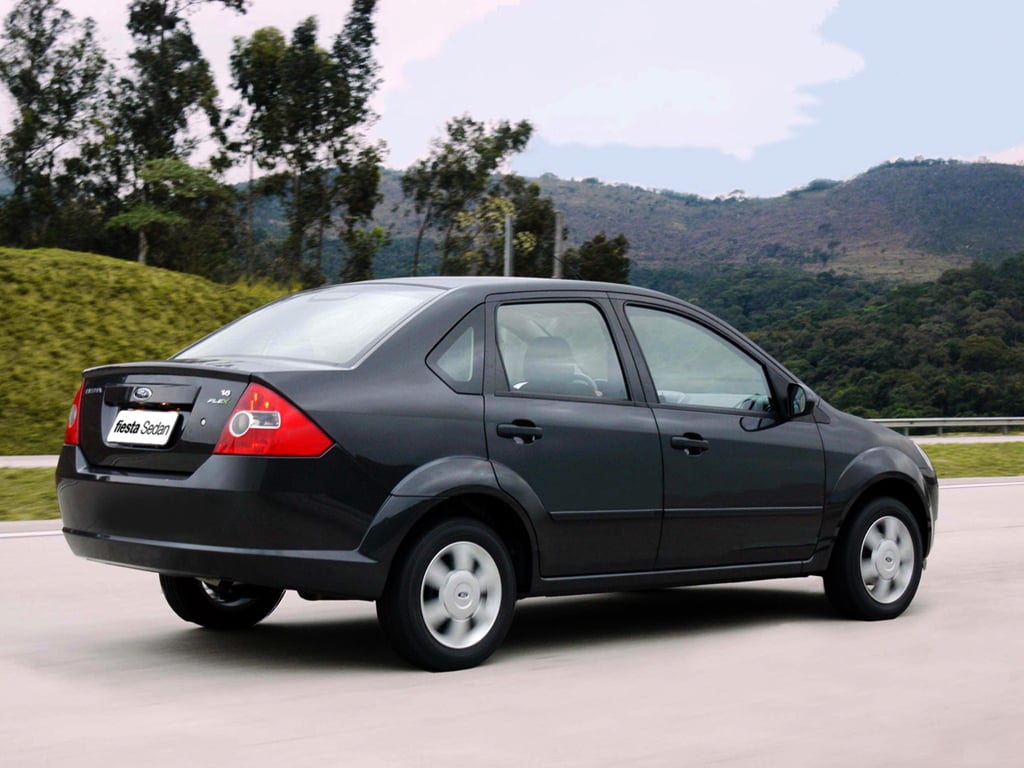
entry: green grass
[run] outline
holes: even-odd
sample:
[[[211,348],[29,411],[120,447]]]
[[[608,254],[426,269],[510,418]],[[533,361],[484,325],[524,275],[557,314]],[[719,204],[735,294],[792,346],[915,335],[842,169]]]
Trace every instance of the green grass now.
[[[945,444],[924,446],[935,466],[940,478],[977,477],[1024,475],[1024,442],[968,445]],[[50,519],[59,517],[53,469],[0,469],[0,521]]]
[[[0,521],[58,519],[59,515],[53,469],[14,469],[0,468]]]
[[[983,477],[1016,476],[1024,475],[1024,442],[1006,442],[1000,443],[966,444],[931,444],[922,446],[933,463],[940,478],[955,477]]]
[[[29,251],[0,248],[0,368],[5,373],[0,393],[0,455],[58,453],[62,442],[65,418],[85,368],[110,363],[164,358],[235,318],[287,292],[282,288],[266,285],[222,285],[194,276],[97,255],[50,249]]]

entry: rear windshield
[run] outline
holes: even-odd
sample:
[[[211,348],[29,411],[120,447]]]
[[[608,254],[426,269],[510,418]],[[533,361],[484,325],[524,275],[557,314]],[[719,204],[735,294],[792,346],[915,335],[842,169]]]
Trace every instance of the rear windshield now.
[[[353,367],[379,342],[422,306],[441,293],[440,289],[420,285],[365,284],[351,287],[341,286],[295,295],[262,308],[221,329],[177,354],[173,359],[202,359],[243,356],[289,358],[325,362],[345,367]]]

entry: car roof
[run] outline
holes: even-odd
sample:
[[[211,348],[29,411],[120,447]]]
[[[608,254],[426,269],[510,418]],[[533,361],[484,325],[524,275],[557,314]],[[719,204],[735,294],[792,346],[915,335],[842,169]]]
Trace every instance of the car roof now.
[[[349,283],[326,287],[322,290],[333,288],[349,288],[359,285],[419,285],[451,291],[472,293],[482,297],[495,293],[522,292],[546,292],[623,293],[678,302],[679,300],[664,293],[629,285],[591,281],[527,277],[455,276],[425,276],[378,279],[361,283]]]

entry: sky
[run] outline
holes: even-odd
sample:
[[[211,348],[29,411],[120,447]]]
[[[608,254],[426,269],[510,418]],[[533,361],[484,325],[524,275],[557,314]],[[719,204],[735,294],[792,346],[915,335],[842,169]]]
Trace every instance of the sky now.
[[[480,120],[530,120],[536,131],[528,149],[512,161],[512,170],[531,177],[550,172],[562,178],[589,178],[714,197],[739,190],[750,196],[774,196],[819,178],[846,179],[888,160],[919,157],[1024,162],[1024,102],[1019,95],[1024,53],[1018,37],[1024,26],[1024,4],[1010,0],[612,0],[380,0],[376,17],[382,84],[373,104],[379,117],[372,134],[388,143],[387,167],[403,168],[425,154],[450,117],[464,113]],[[224,105],[236,102],[226,67],[232,39],[272,25],[288,34],[305,16],[317,16],[325,47],[343,24],[349,7],[345,0],[252,0],[246,16],[210,4],[190,17],[196,39],[217,73]],[[60,0],[76,17],[93,16],[108,54],[123,59],[132,44],[125,28],[127,0]],[[14,0],[0,0],[0,14],[6,15]]]

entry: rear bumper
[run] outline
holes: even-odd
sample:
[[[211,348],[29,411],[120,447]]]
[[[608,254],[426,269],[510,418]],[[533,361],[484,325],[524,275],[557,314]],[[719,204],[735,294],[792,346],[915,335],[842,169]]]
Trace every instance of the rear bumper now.
[[[57,468],[57,488],[66,541],[76,555],[107,563],[168,574],[223,579],[337,597],[376,599],[383,590],[389,564],[358,551],[379,501],[368,496],[358,508],[352,506],[348,460],[336,448],[317,459],[271,459],[256,457],[212,456],[194,473],[184,476],[119,471],[90,465],[79,448],[64,446]]]
[[[243,583],[302,591],[334,597],[373,600],[382,592],[387,573],[382,564],[350,551],[268,550],[202,545],[114,536],[66,528],[62,529],[73,554],[92,560],[165,574],[220,579],[226,578]]]

